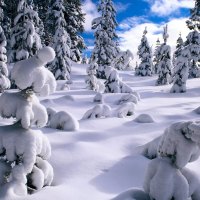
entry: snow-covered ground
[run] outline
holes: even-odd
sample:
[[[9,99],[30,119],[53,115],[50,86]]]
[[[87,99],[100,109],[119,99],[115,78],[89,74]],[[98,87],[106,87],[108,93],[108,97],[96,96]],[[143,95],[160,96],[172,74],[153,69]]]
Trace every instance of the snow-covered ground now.
[[[90,109],[98,104],[92,101],[97,92],[87,91],[85,82],[86,70],[87,65],[74,65],[72,68],[72,79],[73,83],[70,87],[70,91],[65,90],[56,92],[52,95],[46,98],[41,98],[43,106],[50,107],[58,111],[66,111],[72,114],[80,121],[80,130],[73,132],[60,131],[55,129],[47,128],[42,129],[44,133],[49,138],[52,148],[52,155],[50,161],[54,169],[55,176],[54,177],[53,186],[44,188],[38,192],[25,198],[25,200],[67,200],[104,200],[113,198],[120,193],[130,188],[135,187],[141,188],[143,183],[145,171],[149,162],[149,160],[139,154],[140,146],[152,140],[163,133],[164,129],[174,122],[192,120],[198,120],[199,116],[193,110],[200,106],[200,79],[192,79],[187,82],[187,93],[181,94],[175,94],[169,93],[171,86],[155,86],[156,77],[135,77],[133,71],[120,72],[120,77],[122,77],[124,82],[140,93],[141,99],[135,107],[135,115],[125,118],[117,118],[115,113],[120,106],[118,103],[123,94],[103,94],[105,104],[109,105],[112,109],[111,117],[103,119],[91,119],[81,120],[84,114]],[[155,122],[153,123],[139,123],[133,120],[141,114],[149,114]],[[186,166],[193,168],[200,177],[199,165],[200,165],[200,160]],[[3,124],[5,120],[0,123]]]

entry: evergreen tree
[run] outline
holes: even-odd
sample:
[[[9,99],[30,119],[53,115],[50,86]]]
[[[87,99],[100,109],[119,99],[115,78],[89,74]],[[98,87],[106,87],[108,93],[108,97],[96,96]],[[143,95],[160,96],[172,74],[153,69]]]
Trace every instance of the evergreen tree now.
[[[51,5],[48,12],[51,13],[54,26],[54,30],[53,47],[56,53],[56,57],[52,63],[50,63],[49,68],[53,73],[56,79],[67,80],[71,79],[70,78],[71,66],[71,58],[70,60],[71,54],[71,49],[70,51],[71,45],[71,41],[69,35],[65,29],[67,24],[66,23],[64,16],[65,9],[63,0],[52,0],[50,5]]]
[[[182,48],[179,49],[179,54],[178,52],[176,59],[175,57],[174,66],[174,76],[173,78],[174,82],[172,87],[170,91],[172,93],[179,93],[186,92],[186,82],[188,78],[188,59],[190,54],[189,53],[188,49],[182,47]]]
[[[152,65],[153,67],[152,58],[152,54],[151,47],[150,47],[146,36],[147,32],[147,29],[145,28],[141,42],[141,43],[138,48],[138,52],[137,55],[138,53],[140,60],[141,58],[141,63],[140,63],[138,68],[136,72],[136,75],[141,76],[151,76],[152,74]]]
[[[10,82],[8,78],[8,71],[6,61],[7,63],[6,48],[6,43],[7,45],[5,34],[4,36],[4,32],[1,26],[0,27],[0,92],[3,92],[4,90],[9,88],[10,86]]]
[[[84,30],[85,14],[83,14],[81,6],[81,1],[79,0],[65,0],[65,8],[64,16],[66,21],[67,27],[66,25],[66,30],[68,33],[71,40],[71,59],[76,62],[79,61],[81,61],[82,54],[82,50],[86,48],[86,46],[84,42],[84,40],[80,35]]]
[[[189,19],[187,22],[188,28],[192,31],[188,34],[186,42],[184,44],[185,48],[186,48],[190,51],[189,64],[189,78],[196,78],[200,77],[200,70],[198,62],[199,62],[200,58],[200,32],[199,34],[200,26],[200,1],[198,0],[195,1],[195,6],[192,10],[191,8],[191,15]]]
[[[21,60],[26,59],[31,56],[35,55],[35,54],[41,47],[41,42],[39,34],[36,32],[37,30],[36,28],[39,22],[38,13],[33,10],[31,6],[28,5],[26,0],[20,0],[17,9],[18,13],[14,20],[14,27],[12,28],[11,35],[12,35],[10,43],[11,46],[11,50],[9,54],[9,62],[15,62]]]
[[[167,24],[164,28],[164,31],[163,36],[164,42],[158,49],[158,73],[159,75],[157,80],[156,85],[162,85],[169,84],[171,81],[171,65],[172,67],[171,60],[171,49],[169,45],[167,45],[167,39],[169,36],[167,32]]]
[[[116,17],[116,11],[113,4],[112,0],[101,0],[97,10],[101,13],[101,17],[94,19],[92,23],[92,29],[96,29],[95,32],[95,46],[91,56],[91,61],[97,59],[97,63],[99,66],[97,73],[97,76],[101,78],[105,78],[105,68],[108,67],[119,52],[119,50],[117,42],[117,36],[115,30],[117,26]]]
[[[156,45],[154,53],[153,64],[153,74],[158,74],[158,64],[159,58],[158,60],[159,55],[159,51],[158,51],[160,46],[160,42],[159,37],[156,42]]]
[[[181,36],[181,34],[180,32],[178,39],[177,40],[176,49],[173,55],[173,64],[174,62],[179,55],[181,55],[182,49],[182,48],[184,44],[183,40]]]

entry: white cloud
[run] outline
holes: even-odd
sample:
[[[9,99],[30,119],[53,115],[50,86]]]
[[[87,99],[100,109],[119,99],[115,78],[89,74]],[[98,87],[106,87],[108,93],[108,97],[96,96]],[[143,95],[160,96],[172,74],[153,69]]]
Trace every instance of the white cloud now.
[[[151,4],[151,12],[152,12],[160,16],[166,16],[178,11],[182,8],[193,8],[194,6],[194,1],[192,0],[145,0]]]
[[[114,6],[117,12],[118,13],[126,11],[130,5],[130,3],[126,3],[122,2],[124,3],[120,2],[116,2],[115,4],[114,2]]]
[[[90,32],[92,31],[91,28],[91,23],[93,19],[99,17],[99,14],[97,10],[97,5],[95,4],[90,0],[85,0],[85,2],[83,4],[82,8],[84,13],[86,13],[85,20],[85,22],[84,27],[86,32]]]
[[[134,61],[138,61],[139,60],[137,54],[137,49],[140,43],[144,29],[145,29],[146,26],[148,31],[147,36],[150,46],[152,46],[154,51],[157,38],[159,38],[162,44],[163,41],[162,36],[163,28],[165,24],[158,24],[150,22],[147,22],[142,24],[138,24],[130,29],[125,31],[119,31],[118,34],[120,38],[120,47],[124,50],[129,49],[133,52],[134,56]],[[168,29],[169,35],[168,44],[172,47],[172,51],[174,51],[175,50],[176,42],[180,32],[182,33],[182,38],[185,40],[186,37],[189,32],[185,22],[187,18],[178,18],[176,19],[171,19],[168,23]]]

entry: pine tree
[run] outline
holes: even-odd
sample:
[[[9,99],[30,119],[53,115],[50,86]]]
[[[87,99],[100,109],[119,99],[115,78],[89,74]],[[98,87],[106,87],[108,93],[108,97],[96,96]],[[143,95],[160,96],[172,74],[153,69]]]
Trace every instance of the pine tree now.
[[[14,62],[25,59],[29,58],[31,56],[35,55],[38,50],[42,47],[41,42],[41,40],[36,28],[39,22],[38,14],[34,11],[32,7],[28,5],[26,0],[20,0],[17,9],[18,13],[14,20],[14,26],[11,31],[11,35],[12,35],[10,43],[11,47],[11,50],[9,54],[9,62]]]
[[[66,21],[67,27],[66,25],[66,30],[68,33],[71,40],[71,59],[76,62],[81,61],[82,53],[83,49],[87,48],[86,47],[84,40],[81,36],[80,34],[83,33],[84,30],[85,14],[83,14],[80,0],[65,0],[65,8],[64,16]]]
[[[8,78],[8,71],[6,61],[7,63],[6,49],[7,41],[6,43],[6,38],[4,34],[4,32],[1,26],[0,27],[0,92],[3,92],[4,90],[9,88],[10,86],[10,82]]]
[[[54,26],[54,30],[53,47],[56,53],[56,57],[52,63],[50,63],[49,67],[50,71],[52,71],[56,79],[64,80],[68,80],[70,79],[71,65],[71,58],[70,60],[71,54],[71,49],[70,51],[71,45],[71,41],[69,35],[65,29],[67,25],[64,16],[65,9],[63,0],[52,0],[50,5],[51,5],[48,12],[51,13]]]
[[[152,54],[151,47],[150,47],[146,36],[147,32],[147,29],[145,28],[141,42],[141,43],[138,48],[138,52],[137,55],[138,53],[140,60],[141,58],[141,64],[140,62],[137,72],[136,70],[136,75],[141,76],[151,76],[152,74],[152,65],[153,67],[152,58]]]
[[[92,53],[91,57],[91,61],[97,59],[97,63],[99,66],[97,73],[98,77],[103,78],[105,78],[105,68],[108,67],[119,52],[119,50],[117,42],[117,38],[118,38],[116,33],[115,30],[117,26],[116,17],[116,11],[113,4],[112,0],[101,0],[97,10],[101,13],[101,17],[94,19],[92,23],[92,29],[96,29],[95,32],[95,46]]]
[[[180,32],[178,39],[177,40],[176,49],[173,55],[173,64],[174,62],[179,55],[181,54],[182,48],[184,44],[183,40],[181,36],[181,34]]]
[[[191,8],[191,15],[189,19],[189,20],[186,21],[188,27],[191,31],[188,35],[185,43],[184,44],[185,48],[186,48],[190,51],[189,64],[189,78],[196,78],[200,77],[200,70],[198,62],[199,62],[200,58],[200,32],[199,34],[200,28],[200,1],[198,0],[196,0],[195,2],[195,6],[192,10]]]
[[[159,56],[159,51],[158,51],[160,46],[160,42],[159,37],[156,42],[156,46],[154,51],[153,66],[153,74],[158,74],[158,60],[159,62],[158,57],[159,57],[158,54]]]
[[[180,47],[179,52],[176,57],[174,63],[174,76],[173,78],[174,82],[172,87],[170,91],[172,93],[181,93],[186,92],[186,82],[188,78],[188,59],[190,55],[190,54],[187,48]]]
[[[171,60],[171,49],[169,45],[167,45],[167,39],[169,36],[167,32],[167,24],[164,28],[164,31],[163,36],[164,42],[158,49],[158,71],[159,75],[157,81],[156,80],[156,85],[162,85],[169,84],[171,81],[171,65],[172,67]]]

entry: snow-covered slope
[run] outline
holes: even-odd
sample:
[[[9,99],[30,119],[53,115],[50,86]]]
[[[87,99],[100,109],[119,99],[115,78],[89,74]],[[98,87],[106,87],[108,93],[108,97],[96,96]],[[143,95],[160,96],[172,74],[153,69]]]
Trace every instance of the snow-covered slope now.
[[[57,199],[62,200],[104,200],[113,198],[120,193],[130,188],[135,187],[141,188],[143,183],[144,173],[147,167],[149,160],[139,154],[140,146],[152,140],[163,133],[164,129],[174,122],[185,120],[199,120],[199,115],[192,111],[200,105],[200,90],[199,79],[188,80],[187,84],[188,88],[187,93],[181,94],[175,94],[169,93],[171,86],[155,86],[156,77],[135,77],[132,71],[119,72],[124,82],[140,93],[141,99],[135,107],[135,115],[124,118],[118,118],[113,114],[108,118],[81,120],[85,112],[98,104],[92,101],[97,92],[87,90],[85,82],[86,70],[87,65],[74,65],[72,68],[72,83],[70,92],[65,90],[56,92],[47,98],[41,98],[43,106],[50,107],[58,111],[66,111],[72,114],[79,120],[80,128],[78,131],[72,132],[61,131],[49,128],[43,128],[44,132],[49,139],[52,146],[52,154],[50,162],[53,166],[55,175],[54,177],[53,186],[44,188],[40,191],[32,195],[25,198],[25,200],[53,200]],[[124,94],[104,94],[104,103],[110,106],[114,114],[119,107],[118,102]],[[148,114],[154,119],[155,123],[137,123],[134,119],[141,114]],[[194,169],[200,176],[199,168],[200,164],[200,160],[187,166]],[[5,120],[0,122],[2,125]]]

